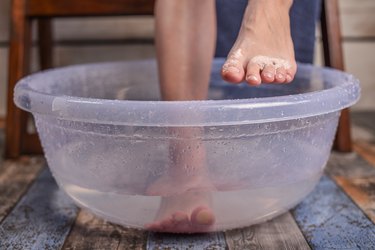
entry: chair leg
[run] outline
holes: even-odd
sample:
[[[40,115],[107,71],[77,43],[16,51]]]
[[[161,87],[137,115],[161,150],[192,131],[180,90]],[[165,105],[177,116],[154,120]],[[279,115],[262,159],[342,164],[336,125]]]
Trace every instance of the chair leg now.
[[[340,26],[339,11],[338,0],[322,0],[322,10],[321,21],[322,35],[324,54],[325,66],[334,68],[340,70],[344,70],[344,64],[343,55]],[[349,109],[346,109],[341,112],[341,116],[339,122],[338,128],[334,145],[334,149],[335,149],[341,152],[348,152],[352,151],[352,144],[351,137],[350,124]]]
[[[52,68],[53,64],[53,47],[52,28],[51,19],[49,18],[42,18],[38,19],[38,34],[39,50],[39,54],[40,66],[42,70],[50,68]]]
[[[48,69],[53,67],[53,42],[52,27],[51,18],[37,18],[38,30],[39,59],[41,71],[42,70]],[[43,153],[40,141],[38,135],[34,133],[30,134],[26,133],[22,138],[22,153],[31,154],[39,154]],[[34,121],[29,113],[28,118]]]
[[[26,18],[25,9],[25,0],[12,0],[12,15],[11,24],[10,43],[8,71],[8,84],[7,107],[6,132],[5,157],[8,158],[16,158],[21,154],[22,148],[22,138],[26,131],[26,113],[16,107],[13,102],[13,90],[16,82],[28,73],[30,60],[29,60],[31,40],[31,31],[30,27],[31,21]]]
[[[343,110],[342,110],[340,118],[336,136],[334,144],[334,149],[340,152],[351,152],[352,150],[351,130],[350,127],[350,114],[349,109],[345,109]]]

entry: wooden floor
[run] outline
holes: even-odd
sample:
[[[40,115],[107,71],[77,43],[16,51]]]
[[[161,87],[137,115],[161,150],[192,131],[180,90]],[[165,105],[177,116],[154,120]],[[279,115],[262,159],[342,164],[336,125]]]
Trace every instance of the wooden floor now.
[[[42,157],[25,157],[16,161],[1,161],[0,170],[0,249],[211,249],[375,249],[375,125],[375,112],[363,114],[359,113],[353,114],[355,126],[354,132],[362,136],[355,143],[355,152],[347,154],[332,153],[325,174],[313,192],[294,209],[266,223],[241,229],[211,234],[185,235],[159,234],[127,229],[106,222],[85,211],[78,209],[73,203],[56,185]],[[3,139],[0,134],[0,148]]]

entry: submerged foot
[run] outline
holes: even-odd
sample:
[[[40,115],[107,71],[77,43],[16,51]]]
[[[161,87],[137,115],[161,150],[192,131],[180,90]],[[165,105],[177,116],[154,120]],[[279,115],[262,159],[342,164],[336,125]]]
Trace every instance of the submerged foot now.
[[[175,168],[172,174],[168,174],[162,177],[152,184],[147,190],[147,195],[158,196],[162,196],[162,201],[157,215],[154,221],[146,226],[146,228],[153,231],[164,232],[182,233],[203,232],[211,231],[215,221],[215,216],[211,204],[211,192],[215,189],[205,171],[198,169],[194,172],[187,174],[183,171],[178,175]]]
[[[206,159],[206,152],[203,144],[199,139],[193,138],[195,133],[199,135],[202,131],[196,131],[193,129],[183,130],[181,129],[177,131],[183,139],[178,139],[170,141],[170,166],[165,174],[148,187],[146,195],[159,196],[163,198],[157,215],[154,221],[145,227],[151,230],[162,232],[175,232],[180,233],[203,232],[210,231],[215,221],[215,217],[211,205],[211,192],[215,189],[209,178],[208,173]]]
[[[289,10],[292,2],[291,0],[254,0],[249,2],[238,37],[225,62],[222,69],[222,77],[226,80],[233,83],[238,83],[244,80],[251,85],[258,85],[262,82],[267,83],[288,83],[292,81],[295,75],[297,67],[294,56],[294,50],[290,32]]]
[[[211,208],[211,201],[210,193],[198,191],[192,191],[179,195],[162,198],[161,206],[155,221],[147,225],[146,228],[153,231],[162,232],[184,233],[201,232],[206,232],[210,231],[215,222],[215,216],[213,211]]]
[[[178,139],[170,141],[169,150],[170,166],[166,172],[149,186],[146,191],[146,195],[159,196],[172,196],[196,190],[212,191],[214,187],[210,180],[208,174],[205,148],[203,144],[199,139],[193,138]],[[200,133],[200,131],[193,131],[193,129],[188,129],[190,130],[184,131],[184,135],[195,132],[196,133]],[[180,129],[179,133],[181,133],[182,129]]]

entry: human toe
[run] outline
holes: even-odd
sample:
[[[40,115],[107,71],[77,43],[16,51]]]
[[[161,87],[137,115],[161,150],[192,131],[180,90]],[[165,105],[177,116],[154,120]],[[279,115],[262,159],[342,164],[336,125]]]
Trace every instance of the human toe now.
[[[285,83],[289,83],[292,82],[295,76],[297,69],[297,64],[295,63],[293,63],[292,67],[291,67],[288,69],[286,71]]]
[[[276,83],[284,83],[286,80],[286,72],[285,68],[281,67],[283,68],[280,68],[276,69],[275,80]]]
[[[156,231],[161,231],[162,229],[161,223],[158,221],[148,224],[146,224],[145,227],[147,230]]]
[[[239,83],[243,80],[243,76],[244,74],[243,69],[242,69],[239,67],[231,65],[224,65],[222,71],[222,75],[223,79],[229,82],[234,83]]]
[[[274,66],[272,65],[266,65],[262,71],[261,74],[262,81],[266,83],[271,83],[275,81],[275,73],[276,71]]]
[[[207,207],[203,206],[200,206],[193,211],[191,215],[191,223],[197,226],[208,226],[213,225],[215,221],[215,217],[212,210]]]
[[[229,82],[234,83],[238,83],[242,82],[244,78],[244,73],[245,75],[242,59],[237,58],[229,57],[224,64],[221,72],[223,79]]]
[[[246,75],[246,82],[251,85],[256,85],[254,86],[261,84],[260,68],[258,64],[250,62],[247,66]]]
[[[179,211],[175,212],[172,216],[172,219],[174,224],[181,224],[188,223],[189,219],[188,215],[186,213]]]

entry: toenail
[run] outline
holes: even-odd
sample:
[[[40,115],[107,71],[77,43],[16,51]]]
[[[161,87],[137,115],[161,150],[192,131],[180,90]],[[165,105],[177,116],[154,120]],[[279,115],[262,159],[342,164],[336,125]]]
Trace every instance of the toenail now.
[[[283,79],[284,77],[284,75],[280,73],[278,73],[277,76],[278,79]]]
[[[212,214],[207,211],[203,210],[204,211],[200,211],[197,215],[197,222],[202,225],[208,225],[212,224],[214,219],[213,218]]]
[[[231,72],[240,73],[240,71],[237,67],[231,66],[224,66],[223,68],[223,72]]]
[[[270,72],[265,72],[263,75],[268,78],[273,78],[273,74]]]
[[[247,81],[258,82],[258,78],[254,75],[248,75],[246,78]]]

